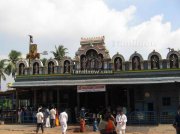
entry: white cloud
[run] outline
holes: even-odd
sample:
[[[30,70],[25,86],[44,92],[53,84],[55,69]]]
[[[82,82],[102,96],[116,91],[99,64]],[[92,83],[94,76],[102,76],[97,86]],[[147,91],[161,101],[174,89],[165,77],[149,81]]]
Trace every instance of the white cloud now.
[[[8,56],[6,55],[0,55],[0,60],[4,59],[8,59]]]
[[[180,29],[173,31],[171,29],[171,22],[164,22],[163,15],[158,14],[154,16],[148,20],[134,26],[129,26],[129,22],[133,21],[135,18],[136,6],[130,6],[120,12],[114,9],[110,9],[103,0],[34,0],[0,0],[0,31],[11,36],[17,36],[23,39],[24,41],[25,35],[31,34],[34,35],[35,42],[39,44],[39,50],[42,51],[45,49],[48,50],[54,50],[54,45],[64,44],[69,50],[69,54],[72,58],[75,54],[75,51],[80,47],[79,42],[81,37],[88,37],[105,35],[106,39],[106,45],[110,52],[111,57],[118,51],[123,54],[126,60],[128,60],[131,54],[136,50],[143,55],[144,59],[147,59],[149,53],[155,49],[161,53],[164,59],[167,53],[167,47],[173,47],[177,50],[180,43]],[[29,52],[26,49],[24,53]]]

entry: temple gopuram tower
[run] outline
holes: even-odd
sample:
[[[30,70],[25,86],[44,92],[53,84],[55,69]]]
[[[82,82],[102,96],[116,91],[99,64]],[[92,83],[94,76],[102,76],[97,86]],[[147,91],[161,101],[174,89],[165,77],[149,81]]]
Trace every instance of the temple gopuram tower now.
[[[76,67],[77,69],[82,70],[105,70],[109,68],[109,66],[108,66],[111,60],[109,55],[109,51],[106,49],[105,44],[104,42],[105,38],[104,36],[100,37],[86,38],[81,38],[80,44],[81,46],[76,53],[75,59]]]

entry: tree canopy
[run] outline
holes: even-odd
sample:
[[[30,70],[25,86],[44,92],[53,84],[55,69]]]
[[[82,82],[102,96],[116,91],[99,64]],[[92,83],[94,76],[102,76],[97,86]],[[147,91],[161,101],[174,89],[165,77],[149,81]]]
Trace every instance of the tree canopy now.
[[[11,51],[8,56],[8,63],[5,69],[6,74],[10,75],[11,73],[13,77],[15,77],[16,69],[16,65],[17,61],[21,58],[21,52],[19,52],[15,50],[11,50]]]
[[[52,52],[54,56],[54,58],[58,60],[62,60],[63,58],[66,54],[67,52],[68,54],[67,50],[68,49],[63,46],[63,45],[59,45],[57,48],[55,45],[55,51]]]

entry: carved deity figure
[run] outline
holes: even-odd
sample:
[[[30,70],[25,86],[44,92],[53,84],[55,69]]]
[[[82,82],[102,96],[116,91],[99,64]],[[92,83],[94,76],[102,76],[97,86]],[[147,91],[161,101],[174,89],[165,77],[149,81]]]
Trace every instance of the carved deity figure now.
[[[152,69],[157,69],[158,68],[157,63],[158,65],[158,58],[155,56],[153,56],[152,59]]]
[[[54,71],[54,66],[52,62],[49,64],[49,72],[51,75]]]
[[[93,69],[95,68],[95,59],[93,57],[91,60],[90,68]]]
[[[100,56],[99,55],[97,62],[98,60],[98,69],[102,69],[103,65],[102,57]]]
[[[34,74],[39,74],[39,67],[38,63],[35,63],[34,66]]]
[[[118,58],[115,63],[116,67],[116,69],[117,71],[121,70],[121,62],[119,58]]]
[[[69,63],[67,61],[65,64],[65,71],[63,72],[68,73],[69,73]]]
[[[91,68],[91,59],[88,57],[86,60],[86,66],[87,64],[86,68],[89,69]]]
[[[86,69],[86,61],[87,63],[86,57],[83,57],[82,60],[82,65],[81,63],[82,67],[83,70]]]
[[[176,63],[177,65],[176,61],[177,63],[177,59],[174,54],[171,59],[172,64],[172,68],[177,68]]]
[[[140,69],[139,68],[139,62],[137,57],[136,56],[134,60],[133,61],[135,71],[136,70]]]

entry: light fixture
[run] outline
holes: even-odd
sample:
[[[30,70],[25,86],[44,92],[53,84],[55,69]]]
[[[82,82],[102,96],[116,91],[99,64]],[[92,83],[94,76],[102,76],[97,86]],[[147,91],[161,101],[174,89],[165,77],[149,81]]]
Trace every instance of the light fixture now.
[[[145,96],[146,98],[150,97],[150,93],[149,92],[145,92]]]

